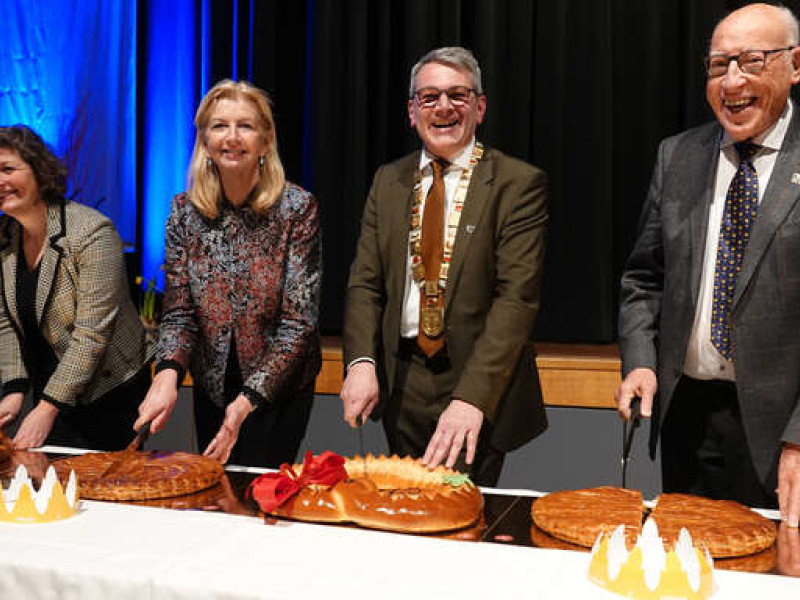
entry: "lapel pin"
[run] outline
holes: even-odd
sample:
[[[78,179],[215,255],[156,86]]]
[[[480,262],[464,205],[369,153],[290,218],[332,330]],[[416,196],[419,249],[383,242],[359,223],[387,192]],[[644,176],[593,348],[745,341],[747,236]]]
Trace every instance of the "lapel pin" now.
[[[466,225],[465,229],[467,234],[471,234],[474,233],[475,229],[475,225],[469,224],[470,225]],[[800,174],[795,174],[799,176],[797,177],[800,178]]]
[[[791,179],[791,183],[796,185],[800,185],[800,173],[793,173]]]

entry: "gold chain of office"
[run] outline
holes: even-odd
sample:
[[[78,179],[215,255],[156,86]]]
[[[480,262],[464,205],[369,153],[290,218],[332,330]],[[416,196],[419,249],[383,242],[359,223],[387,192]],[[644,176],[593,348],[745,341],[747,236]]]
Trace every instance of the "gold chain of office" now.
[[[446,234],[443,245],[443,254],[438,279],[426,279],[424,265],[422,261],[422,234],[421,223],[423,202],[421,172],[417,171],[413,192],[413,200],[410,223],[409,248],[411,263],[412,278],[417,285],[422,288],[426,297],[438,297],[439,290],[445,290],[455,240],[469,184],[476,165],[483,155],[484,150],[481,142],[476,142],[473,148],[468,168],[463,170],[457,186],[447,220]],[[430,306],[428,312],[433,314],[426,315],[425,334],[432,338],[442,334],[443,328],[443,306]]]

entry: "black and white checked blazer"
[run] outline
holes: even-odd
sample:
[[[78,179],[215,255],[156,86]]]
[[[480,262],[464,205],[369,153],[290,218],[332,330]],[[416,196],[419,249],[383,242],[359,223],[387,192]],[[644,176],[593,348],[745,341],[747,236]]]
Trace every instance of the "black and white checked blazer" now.
[[[147,345],[143,328],[129,292],[122,243],[111,221],[99,212],[84,205],[67,201],[48,205],[47,242],[41,261],[36,298],[36,315],[42,332],[60,362],[45,388],[42,396],[57,405],[84,405],[92,402],[134,376],[151,357],[152,349]],[[0,223],[0,367],[4,395],[29,389],[30,381],[22,357],[23,334],[16,301],[16,281],[21,229],[18,223],[7,215],[1,215]]]

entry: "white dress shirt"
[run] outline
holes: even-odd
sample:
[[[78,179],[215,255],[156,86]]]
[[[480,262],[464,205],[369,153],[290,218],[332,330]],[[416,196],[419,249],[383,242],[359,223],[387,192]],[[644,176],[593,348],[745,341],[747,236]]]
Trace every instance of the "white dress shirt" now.
[[[722,138],[712,201],[710,210],[699,296],[692,330],[689,340],[684,368],[684,374],[697,379],[712,379],[735,380],[734,363],[725,359],[713,345],[710,338],[715,268],[720,229],[726,196],[731,182],[738,168],[739,158],[734,146],[734,141],[725,133]],[[752,159],[758,176],[758,200],[760,205],[768,184],[793,112],[792,101],[788,103],[775,125],[751,140],[762,147]]]
[[[403,311],[401,317],[400,329],[402,337],[416,338],[418,334],[419,320],[419,306],[420,294],[418,285],[413,281],[411,269],[411,255],[407,252],[406,278],[404,293]],[[469,169],[471,157],[475,143],[474,136],[469,144],[457,155],[453,158],[450,164],[443,174],[445,189],[445,201],[444,206],[445,214],[443,235],[447,234],[448,215],[463,171]],[[419,164],[421,183],[420,228],[422,222],[425,200],[433,181],[433,171],[431,163],[437,158],[423,148]],[[355,364],[361,362],[375,362],[371,357],[359,357],[350,362],[347,367],[348,369]]]
[[[403,312],[401,318],[400,329],[402,337],[414,338],[418,336],[420,291],[418,286],[413,280],[411,266],[411,257],[409,252],[407,256],[406,277],[404,295]],[[452,159],[451,163],[444,172],[445,196],[444,208],[445,212],[443,236],[447,234],[448,218],[462,172],[469,169],[471,156],[475,143],[474,137],[467,146],[457,155]],[[421,174],[421,193],[422,203],[420,207],[421,220],[424,213],[424,203],[433,181],[433,170],[431,164],[436,158],[424,149],[420,157],[419,167]]]

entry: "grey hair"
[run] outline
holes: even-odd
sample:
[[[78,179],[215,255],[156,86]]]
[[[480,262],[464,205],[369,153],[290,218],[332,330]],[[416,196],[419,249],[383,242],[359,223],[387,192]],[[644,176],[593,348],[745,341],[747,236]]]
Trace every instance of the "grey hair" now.
[[[409,93],[409,98],[413,97],[415,90],[415,81],[419,71],[425,65],[433,62],[449,65],[461,70],[469,71],[473,81],[473,85],[476,95],[483,95],[481,72],[478,62],[470,50],[461,47],[453,46],[451,47],[442,47],[430,51],[421,58],[413,67],[410,74]]]

